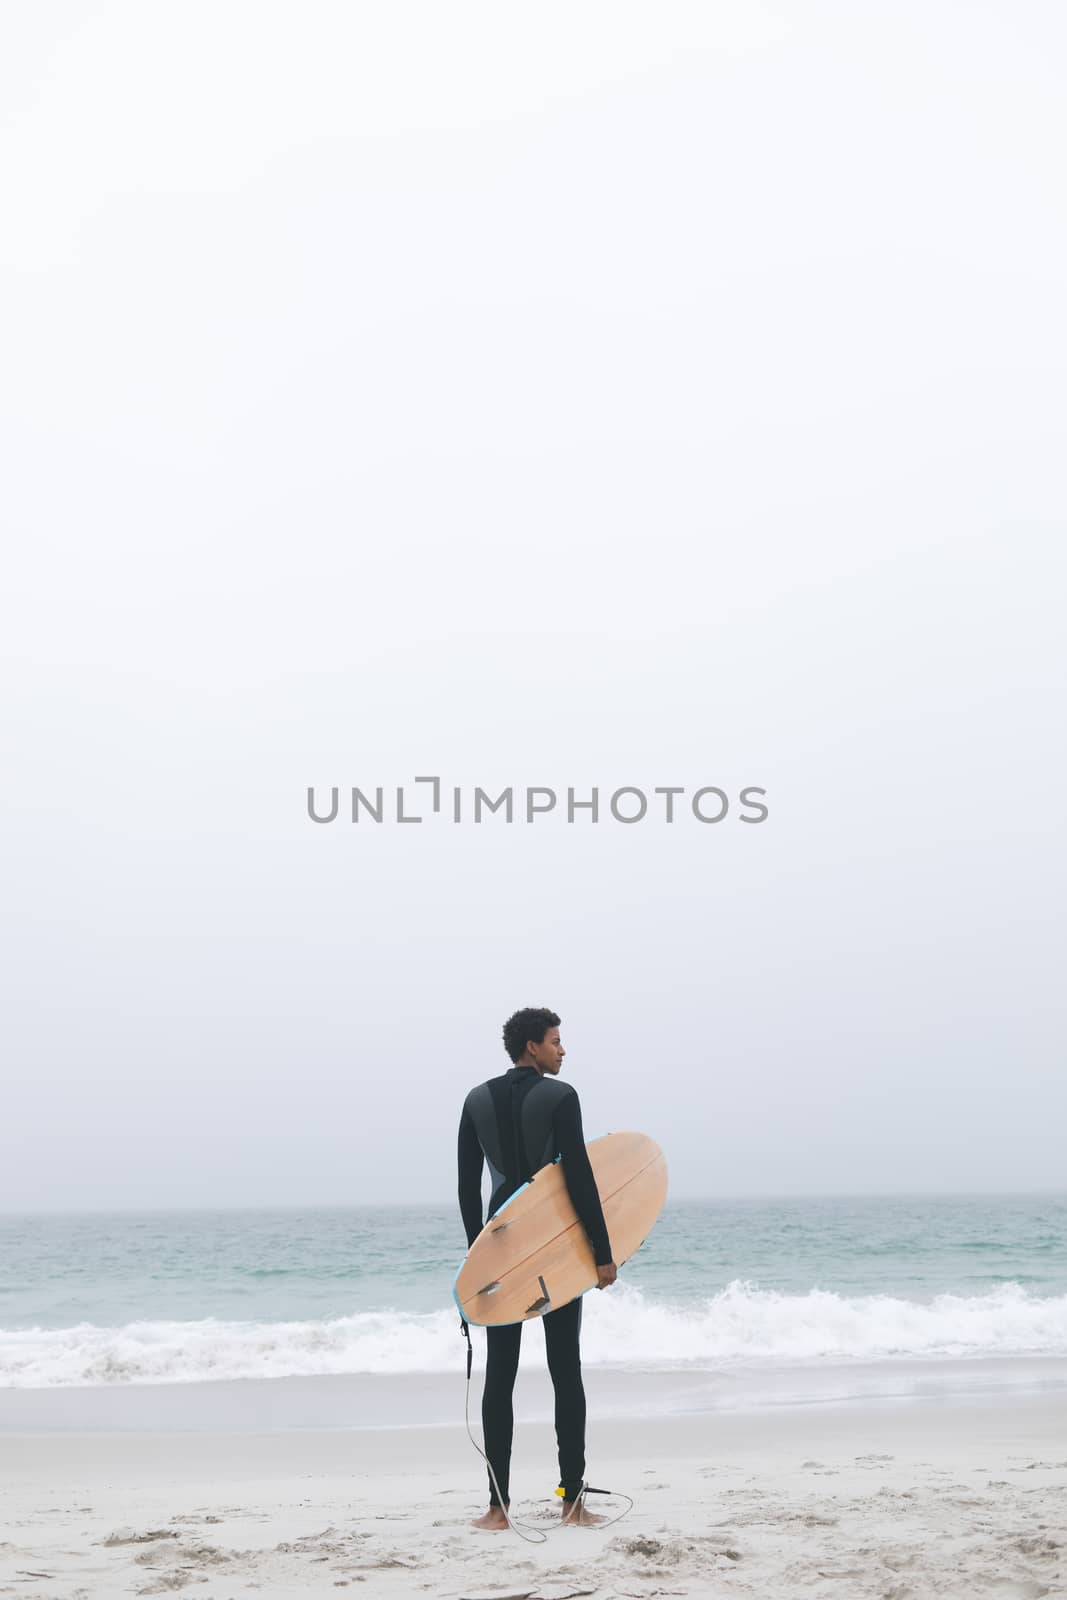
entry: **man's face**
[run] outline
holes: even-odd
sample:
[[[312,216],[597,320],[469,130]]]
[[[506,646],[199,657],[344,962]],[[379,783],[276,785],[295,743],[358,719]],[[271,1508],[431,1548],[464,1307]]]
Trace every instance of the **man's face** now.
[[[540,1072],[546,1075],[558,1075],[561,1068],[565,1053],[560,1038],[560,1031],[557,1026],[548,1030],[543,1041],[539,1044],[531,1042],[527,1045],[529,1052]]]

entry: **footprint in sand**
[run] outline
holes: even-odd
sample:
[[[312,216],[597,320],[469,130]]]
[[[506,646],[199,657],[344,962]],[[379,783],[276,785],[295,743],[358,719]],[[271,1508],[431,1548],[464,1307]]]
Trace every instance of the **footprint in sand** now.
[[[226,1565],[234,1559],[231,1554],[212,1546],[199,1545],[172,1548],[162,1547],[157,1550],[145,1550],[133,1559],[139,1566],[152,1567],[164,1564],[187,1570],[193,1566],[197,1567]]]
[[[1046,1536],[1036,1535],[1022,1535],[1008,1538],[1005,1542],[1009,1548],[1021,1554],[1046,1559],[1056,1559],[1062,1543]]]
[[[180,1538],[178,1532],[172,1529],[154,1529],[141,1532],[128,1528],[118,1530],[108,1535],[100,1542],[106,1547],[155,1542],[160,1540]]]
[[[882,1562],[893,1571],[901,1571],[915,1566],[919,1558],[915,1551],[904,1553],[887,1551],[882,1553],[881,1558]]]

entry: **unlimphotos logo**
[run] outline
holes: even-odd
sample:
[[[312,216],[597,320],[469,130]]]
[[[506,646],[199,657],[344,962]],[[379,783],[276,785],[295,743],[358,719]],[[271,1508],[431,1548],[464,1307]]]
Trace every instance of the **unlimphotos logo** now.
[[[673,824],[680,819],[715,826],[730,817],[750,825],[763,823],[769,815],[764,787],[744,786],[733,800],[724,788],[708,784],[689,793],[683,785],[657,785],[647,789],[627,784],[608,792],[595,787],[581,795],[573,786],[560,791],[544,786],[508,787],[495,796],[482,787],[451,786],[447,805],[444,800],[445,791],[440,776],[418,776],[411,783],[429,787],[409,796],[404,785],[329,789],[329,802],[318,796],[314,785],[307,788],[307,815],[315,824],[330,824],[340,820],[345,792],[345,819],[358,824],[419,824],[436,817],[452,822],[511,824],[517,820],[529,824],[553,814],[555,822],[598,824],[602,819],[628,825],[649,821]]]

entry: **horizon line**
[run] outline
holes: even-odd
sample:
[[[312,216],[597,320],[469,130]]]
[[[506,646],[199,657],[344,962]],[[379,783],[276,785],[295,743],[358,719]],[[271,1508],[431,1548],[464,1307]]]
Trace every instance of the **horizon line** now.
[[[52,1216],[199,1214],[226,1212],[390,1211],[417,1210],[442,1212],[456,1208],[454,1201],[346,1201],[231,1202],[212,1204],[176,1204],[104,1206],[63,1206],[20,1208],[0,1207],[0,1218]],[[1040,1187],[1025,1189],[968,1189],[761,1191],[734,1193],[668,1195],[664,1209],[672,1204],[706,1204],[830,1200],[890,1200],[1067,1198],[1067,1188]]]

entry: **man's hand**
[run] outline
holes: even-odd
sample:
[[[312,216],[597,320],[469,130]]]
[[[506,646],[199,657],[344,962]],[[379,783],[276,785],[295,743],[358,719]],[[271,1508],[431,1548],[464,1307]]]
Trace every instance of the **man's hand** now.
[[[614,1283],[617,1278],[617,1268],[614,1262],[604,1265],[598,1265],[597,1269],[598,1277],[597,1288],[602,1289]]]

